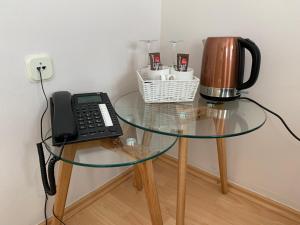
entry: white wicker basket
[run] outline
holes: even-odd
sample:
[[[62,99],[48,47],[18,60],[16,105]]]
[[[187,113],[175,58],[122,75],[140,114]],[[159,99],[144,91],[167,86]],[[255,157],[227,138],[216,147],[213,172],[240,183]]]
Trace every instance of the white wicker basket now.
[[[153,103],[176,102],[188,102],[193,101],[199,84],[199,78],[194,76],[193,80],[146,80],[147,74],[147,69],[142,69],[137,71],[137,75],[139,90],[143,98],[146,103]]]

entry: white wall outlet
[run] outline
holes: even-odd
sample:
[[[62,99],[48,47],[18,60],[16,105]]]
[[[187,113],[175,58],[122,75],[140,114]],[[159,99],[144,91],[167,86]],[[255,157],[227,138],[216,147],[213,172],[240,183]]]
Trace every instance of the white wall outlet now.
[[[40,79],[40,75],[38,69],[39,66],[41,68],[42,78],[43,80],[48,79],[50,79],[53,75],[53,66],[52,61],[49,55],[45,54],[36,54],[32,55],[25,56],[26,70],[28,78],[29,79],[35,81],[39,81]]]

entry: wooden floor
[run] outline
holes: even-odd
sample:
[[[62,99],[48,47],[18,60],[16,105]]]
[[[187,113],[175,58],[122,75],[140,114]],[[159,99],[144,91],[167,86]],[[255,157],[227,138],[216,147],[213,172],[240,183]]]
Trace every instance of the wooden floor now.
[[[226,195],[222,195],[219,190],[219,185],[210,183],[188,174],[187,192],[186,225],[299,225],[299,223],[290,220],[247,200],[230,193]],[[91,205],[65,221],[67,225],[150,225],[150,217],[147,209],[147,205],[143,191],[139,192],[132,186],[132,179],[129,179],[112,191],[96,201]],[[176,193],[176,169],[161,161],[157,160],[154,165],[164,223],[166,225],[175,225]]]

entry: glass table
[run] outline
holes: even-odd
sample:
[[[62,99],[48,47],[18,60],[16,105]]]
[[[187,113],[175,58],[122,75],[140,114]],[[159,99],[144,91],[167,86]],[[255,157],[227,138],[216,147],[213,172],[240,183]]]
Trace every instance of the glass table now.
[[[226,151],[225,144],[225,138],[246,134],[254,131],[263,126],[266,120],[266,115],[264,111],[252,102],[245,100],[238,100],[222,103],[208,102],[199,96],[192,102],[182,103],[145,103],[140,93],[136,91],[127,94],[118,98],[114,105],[116,111],[120,119],[131,125],[149,132],[178,137],[179,141],[178,162],[178,179],[177,202],[176,225],[184,225],[185,205],[186,179],[188,140],[190,138],[207,138],[212,138],[216,139],[220,174],[221,189],[224,194],[228,192]]]
[[[46,147],[50,154],[57,157],[61,160],[59,171],[58,186],[54,206],[54,212],[58,219],[62,220],[63,218],[68,189],[72,172],[73,165],[98,168],[117,167],[136,165],[134,169],[139,177],[135,179],[135,187],[140,190],[144,187],[150,214],[153,225],[163,225],[161,214],[152,165],[152,160],[165,152],[175,145],[177,138],[158,134],[154,134],[134,127],[127,124],[122,124],[123,136],[116,138],[108,138],[65,145],[63,152],[60,147],[51,147],[51,139],[47,140]],[[59,220],[55,219],[52,224],[57,225],[61,224]]]

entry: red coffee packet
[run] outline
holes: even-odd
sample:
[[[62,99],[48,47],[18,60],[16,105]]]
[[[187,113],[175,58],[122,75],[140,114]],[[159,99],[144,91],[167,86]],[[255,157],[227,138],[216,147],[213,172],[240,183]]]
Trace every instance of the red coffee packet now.
[[[158,52],[154,53],[149,53],[150,62],[150,66],[151,70],[159,70],[160,68],[161,63],[160,54],[161,53]]]
[[[179,53],[177,55],[177,70],[179,71],[186,72],[188,68],[189,56],[189,54],[185,54]]]

